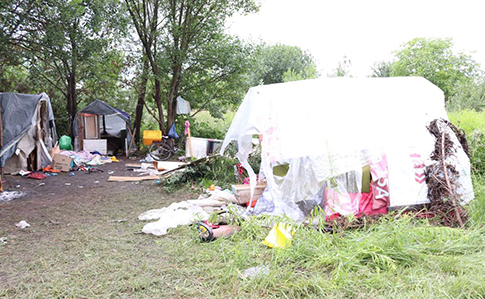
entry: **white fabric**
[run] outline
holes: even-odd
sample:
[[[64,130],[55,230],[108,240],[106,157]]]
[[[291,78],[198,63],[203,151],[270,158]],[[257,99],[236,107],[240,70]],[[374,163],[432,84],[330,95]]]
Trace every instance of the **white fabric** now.
[[[190,200],[173,203],[169,206],[164,208],[150,210],[141,214],[138,218],[140,220],[153,220],[158,219],[158,221],[146,224],[142,229],[143,233],[149,234],[153,234],[158,236],[166,234],[168,229],[176,227],[180,225],[186,225],[198,220],[205,220],[209,218],[209,214],[202,207],[219,207],[224,206],[230,203],[236,202],[234,195],[225,191],[217,190],[210,192],[211,196],[207,198],[202,198],[195,200]]]
[[[314,197],[328,179],[355,170],[360,176],[362,166],[370,164],[371,157],[386,155],[389,169],[389,187],[391,206],[409,205],[426,202],[427,186],[420,179],[422,168],[414,168],[428,160],[434,145],[434,138],[425,127],[435,118],[447,119],[443,91],[422,77],[395,77],[390,78],[328,78],[258,86],[250,89],[239,108],[224,140],[221,153],[232,140],[236,140],[239,146],[238,157],[243,166],[248,170],[251,178],[251,186],[255,186],[255,176],[247,161],[247,157],[252,148],[252,136],[256,134],[263,135],[262,146],[262,169],[267,178],[270,191],[276,205],[283,203],[290,204]],[[460,154],[459,159],[463,169],[466,193],[472,194],[468,157]],[[274,177],[272,167],[284,161],[290,165],[290,169],[284,178]]]
[[[179,96],[177,98],[177,114],[190,114],[191,110],[190,103],[182,98],[183,97]]]

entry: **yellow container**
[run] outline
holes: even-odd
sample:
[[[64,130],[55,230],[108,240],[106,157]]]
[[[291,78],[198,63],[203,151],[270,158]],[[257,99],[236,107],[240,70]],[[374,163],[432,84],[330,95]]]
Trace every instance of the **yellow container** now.
[[[162,131],[158,130],[144,130],[143,133],[143,145],[150,145],[155,141],[161,141],[162,139]]]

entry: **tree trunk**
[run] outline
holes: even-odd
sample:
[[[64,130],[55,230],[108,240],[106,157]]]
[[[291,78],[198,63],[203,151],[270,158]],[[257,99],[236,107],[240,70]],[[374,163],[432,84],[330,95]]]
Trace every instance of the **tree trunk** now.
[[[73,72],[70,73],[68,78],[67,97],[67,109],[69,120],[69,124],[71,133],[71,137],[74,138],[74,129],[73,124],[77,111],[77,100],[76,87],[75,89],[76,83],[76,75],[73,68]]]
[[[167,119],[167,130],[169,130],[172,125],[175,121],[176,117],[177,97],[178,97],[180,81],[180,72],[181,66],[177,66],[173,68],[173,75],[169,94],[168,95]]]
[[[159,120],[160,120],[159,124],[159,128],[162,132],[163,135],[166,135],[166,131],[163,125],[165,122],[163,113],[163,109],[161,95],[161,84],[160,80],[156,77],[155,78],[155,101],[157,105]]]
[[[141,135],[141,123],[143,115],[143,110],[145,103],[146,92],[148,77],[148,73],[147,75],[149,64],[148,66],[148,62],[145,58],[144,60],[142,74],[142,76],[139,87],[138,102],[137,102],[135,118],[134,128],[135,132],[135,143],[139,146]]]

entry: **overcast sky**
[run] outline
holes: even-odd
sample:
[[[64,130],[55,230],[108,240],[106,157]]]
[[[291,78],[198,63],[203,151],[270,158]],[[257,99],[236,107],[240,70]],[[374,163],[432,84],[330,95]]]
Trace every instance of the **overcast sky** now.
[[[377,61],[391,59],[393,51],[398,49],[400,45],[415,37],[452,38],[456,49],[470,53],[484,68],[485,64],[485,1],[471,0],[452,1],[444,0],[408,0],[404,1],[382,0],[261,0],[262,4],[259,13],[246,16],[235,16],[228,24],[230,33],[236,34],[245,39],[256,41],[260,40],[271,43],[280,43],[298,46],[310,52],[315,58],[321,75],[325,75],[335,69],[345,54],[352,64],[351,74],[355,76],[370,76],[372,64]]]

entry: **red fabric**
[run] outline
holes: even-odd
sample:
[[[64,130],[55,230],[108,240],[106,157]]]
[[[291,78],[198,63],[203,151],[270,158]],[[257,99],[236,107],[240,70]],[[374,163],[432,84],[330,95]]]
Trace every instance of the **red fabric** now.
[[[365,215],[371,215],[386,214],[388,205],[383,205],[376,209],[374,207],[374,187],[372,182],[370,185],[370,192],[368,193],[362,193],[362,196],[359,203],[359,212],[356,217],[361,217]]]
[[[34,172],[36,173],[32,173],[26,177],[33,179],[42,180],[46,178],[45,174],[38,172]]]
[[[327,216],[326,217],[326,221],[328,222],[338,218],[342,216],[338,213],[334,213],[334,214]]]
[[[251,204],[251,207],[254,208],[257,202],[257,200],[253,200]],[[246,206],[249,207],[249,203],[250,202],[246,203]]]

